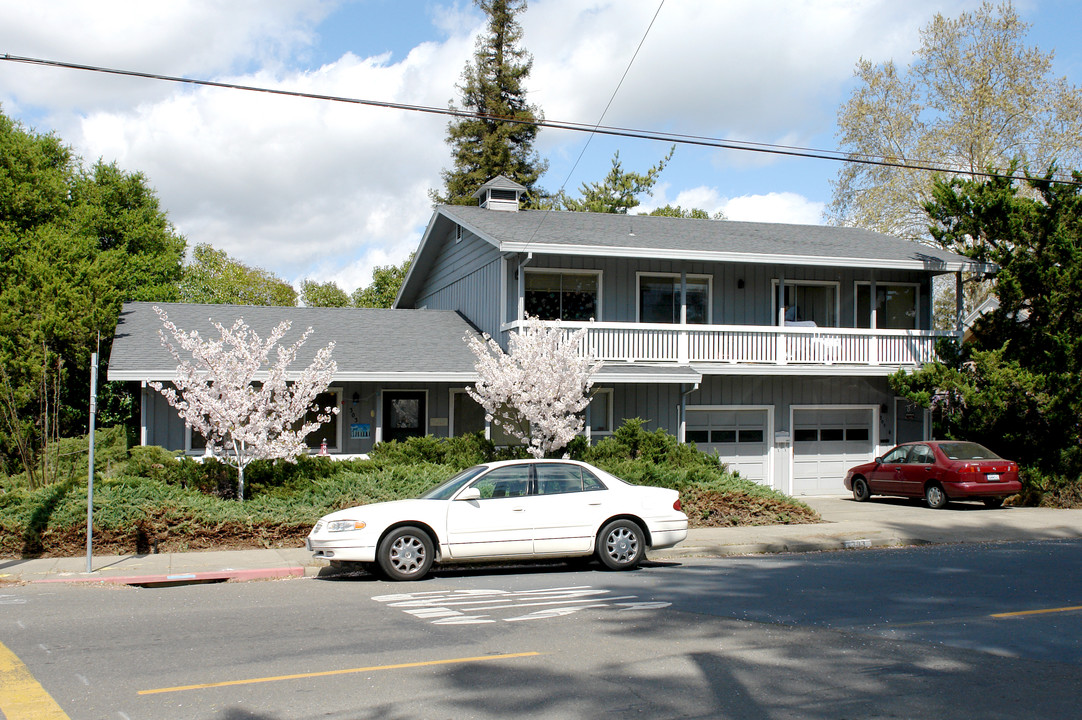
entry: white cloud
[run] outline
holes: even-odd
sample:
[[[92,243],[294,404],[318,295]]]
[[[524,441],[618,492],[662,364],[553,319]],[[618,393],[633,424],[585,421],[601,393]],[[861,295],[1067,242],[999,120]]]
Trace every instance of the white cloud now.
[[[0,48],[13,55],[169,75],[200,77],[253,67],[276,67],[298,50],[316,42],[315,25],[333,8],[329,0],[231,0],[225,3],[202,0],[171,0],[165,3],[140,0],[116,0],[27,2],[23,0],[4,0],[0,6]],[[163,98],[176,90],[166,83],[89,74],[85,71],[22,67],[20,72],[3,73],[4,95],[18,97],[21,104],[62,112],[72,110],[122,106],[148,98]]]
[[[182,90],[161,101],[126,110],[93,112],[82,123],[76,144],[90,157],[116,158],[123,167],[142,170],[151,179],[175,223],[192,244],[207,242],[250,263],[270,269],[292,281],[308,276],[321,280],[332,274],[347,291],[370,280],[333,269],[332,258],[347,268],[360,261],[363,268],[383,261],[361,262],[376,247],[388,257],[402,258],[409,252],[401,247],[406,241],[417,242],[416,227],[424,225],[430,212],[427,188],[436,186],[446,149],[443,143],[444,119],[428,115],[356,105],[202,88],[193,92]],[[400,63],[388,64],[385,57],[363,58],[348,55],[315,71],[230,77],[224,81],[328,95],[363,97],[423,104],[443,104],[444,91],[468,50],[460,44],[422,44]]]
[[[399,262],[414,248],[432,209],[426,191],[440,185],[439,171],[450,164],[443,116],[205,88],[0,62],[0,99],[5,111],[58,134],[86,159],[102,158],[145,173],[189,245],[207,243],[292,281],[334,279],[347,290],[370,283],[371,267]],[[484,20],[470,3],[457,0],[427,9],[433,36],[396,61],[365,45],[364,20],[378,5],[290,0],[251,0],[148,3],[143,0],[55,1],[0,0],[0,49],[7,53],[307,92],[443,107],[458,94],[455,88]],[[908,60],[920,28],[937,9],[948,14],[977,2],[802,0],[774,3],[731,1],[665,3],[604,123],[793,145],[828,132],[857,58]],[[527,89],[549,119],[591,123],[597,121],[658,6],[655,0],[533,0],[522,19],[525,46],[535,58]],[[651,202],[724,211],[730,218],[819,223],[823,202],[786,191],[784,174],[769,188],[744,184],[741,197],[724,197],[713,177],[770,164],[755,155],[684,147],[662,178],[670,186]],[[320,22],[340,15],[359,26],[351,52],[311,69],[304,59],[318,55]],[[538,146],[543,157],[574,158],[585,142],[584,134],[542,130]],[[658,147],[631,140],[619,144],[630,169],[634,150],[646,147],[656,163]],[[590,150],[606,167],[611,145]],[[597,177],[573,177],[571,188]]]
[[[729,199],[721,207],[728,220],[800,224],[821,224],[825,203],[810,200],[798,194],[789,192],[773,192],[767,194],[742,196]]]
[[[839,89],[848,81],[858,58],[909,60],[919,29],[945,3],[926,0],[903,3],[888,0],[854,3],[849,0],[806,0],[786,2],[697,2],[667,3],[661,10],[605,118],[605,124],[750,139],[769,142],[782,138],[806,141],[810,132],[832,124]],[[594,123],[600,116],[658,7],[655,2],[553,0],[533,3],[524,22],[527,45],[536,58],[530,81],[533,99],[544,107],[547,117]]]
[[[731,198],[725,197],[715,188],[702,186],[682,190],[670,199],[668,195],[672,184],[659,184],[654,196],[649,203],[645,203],[635,209],[636,213],[648,213],[657,207],[673,205],[686,209],[702,209],[712,216],[720,212],[730,221],[767,222],[797,224],[821,224],[825,204],[791,192],[774,192],[763,194],[749,194]]]

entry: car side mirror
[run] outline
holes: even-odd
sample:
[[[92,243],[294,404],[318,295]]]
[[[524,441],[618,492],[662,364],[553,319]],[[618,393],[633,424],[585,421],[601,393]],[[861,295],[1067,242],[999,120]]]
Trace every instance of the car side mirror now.
[[[877,466],[883,463],[883,458],[881,457],[878,457],[874,458],[874,462]]]
[[[481,494],[479,489],[475,487],[469,487],[462,491],[456,498],[456,500],[462,500],[466,501],[471,500],[477,500],[481,499]]]

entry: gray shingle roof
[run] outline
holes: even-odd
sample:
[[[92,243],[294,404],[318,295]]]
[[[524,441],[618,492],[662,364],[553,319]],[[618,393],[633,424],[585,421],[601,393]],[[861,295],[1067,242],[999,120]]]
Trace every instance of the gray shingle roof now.
[[[537,211],[495,212],[473,206],[440,206],[437,211],[507,251],[524,251],[728,261],[760,263],[805,263],[838,266],[954,271],[972,266],[972,262],[964,256],[895,237],[857,228],[830,226],[705,220],[618,214]]]
[[[177,363],[161,344],[158,331],[163,326],[153,308],[162,307],[172,322],[184,331],[197,330],[203,338],[217,338],[217,332],[211,324],[211,319],[228,327],[241,316],[254,331],[264,338],[281,320],[291,320],[291,327],[280,344],[291,345],[310,325],[314,330],[289,369],[299,371],[309,364],[317,351],[333,340],[336,344],[332,354],[338,365],[337,380],[397,379],[438,380],[469,380],[475,378],[474,357],[463,339],[466,334],[477,334],[458,313],[448,311],[277,307],[134,302],[125,304],[121,312],[111,352],[108,376],[110,380],[165,380],[173,376]]]

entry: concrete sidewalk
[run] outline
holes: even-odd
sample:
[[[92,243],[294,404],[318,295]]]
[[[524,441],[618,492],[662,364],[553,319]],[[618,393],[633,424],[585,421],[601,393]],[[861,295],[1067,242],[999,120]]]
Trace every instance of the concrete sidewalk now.
[[[1082,510],[1060,510],[1040,508],[1004,508],[991,511],[978,503],[952,503],[946,510],[931,510],[914,501],[882,498],[856,504],[849,496],[801,498],[825,520],[822,524],[692,529],[686,542],[672,549],[648,553],[654,560],[788,552],[807,552],[912,545],[1082,538]],[[318,576],[327,566],[327,561],[315,561],[304,548],[198,552],[93,557],[92,572],[86,573],[86,557],[0,560],[0,582],[69,582],[110,583],[150,587],[200,583]]]

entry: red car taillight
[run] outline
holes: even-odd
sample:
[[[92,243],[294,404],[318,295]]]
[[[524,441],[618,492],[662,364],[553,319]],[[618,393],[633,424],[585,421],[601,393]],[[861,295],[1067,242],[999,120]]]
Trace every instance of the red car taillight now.
[[[676,511],[682,511],[682,507],[680,499],[678,498],[674,503],[672,508]]]
[[[967,463],[962,465],[958,472],[961,473],[978,473],[983,472],[979,466]]]

